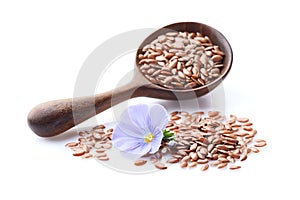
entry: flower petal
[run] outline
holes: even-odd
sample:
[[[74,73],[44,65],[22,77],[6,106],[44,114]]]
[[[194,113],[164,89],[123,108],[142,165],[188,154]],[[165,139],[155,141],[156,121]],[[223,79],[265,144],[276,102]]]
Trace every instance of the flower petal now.
[[[119,124],[120,129],[127,134],[136,137],[143,137],[150,132],[149,127],[150,122],[149,111],[149,106],[145,104],[137,104],[139,105],[135,105],[131,106],[126,110],[122,113],[121,118]]]
[[[168,122],[168,115],[166,109],[162,106],[158,104],[154,104],[150,106],[149,113],[151,121],[150,124],[151,127],[150,128],[153,133],[154,131],[157,128],[161,130],[165,129],[166,126]]]
[[[127,150],[126,152],[133,154],[136,154],[141,155],[141,156],[146,154],[150,151],[151,147],[150,143],[140,142],[142,143],[138,143],[140,144],[132,148]]]
[[[159,149],[161,145],[162,137],[163,139],[163,134],[161,130],[157,129],[156,129],[154,133],[154,138],[151,143],[151,150],[150,148],[149,153],[152,153],[150,154],[156,153]]]
[[[122,131],[125,129],[122,129],[118,126],[116,126],[113,134],[112,135],[112,142],[115,147],[118,148],[123,144],[121,143],[126,143],[124,142],[132,140],[134,141],[138,141],[136,142],[143,141],[140,139],[143,139],[138,137],[134,137],[130,135],[129,136],[126,132]]]
[[[144,142],[144,138],[139,138],[130,136],[123,132],[123,130],[121,130],[119,126],[117,126],[112,136],[112,140],[113,146],[121,151],[133,154],[136,154],[141,156],[144,155],[150,151],[151,147],[150,143],[148,144]]]

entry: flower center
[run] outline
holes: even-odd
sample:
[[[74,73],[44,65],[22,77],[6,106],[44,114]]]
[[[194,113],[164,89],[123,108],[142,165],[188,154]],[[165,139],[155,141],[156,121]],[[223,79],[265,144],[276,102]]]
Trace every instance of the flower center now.
[[[147,143],[148,143],[152,142],[154,138],[154,134],[153,133],[149,133],[144,137],[144,141]]]

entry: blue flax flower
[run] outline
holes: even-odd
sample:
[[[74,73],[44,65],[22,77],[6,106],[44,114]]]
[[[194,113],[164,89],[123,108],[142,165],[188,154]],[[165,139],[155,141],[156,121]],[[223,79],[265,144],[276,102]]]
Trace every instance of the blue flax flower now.
[[[121,116],[120,121],[117,125],[114,131],[112,138],[113,145],[121,151],[133,154],[144,155],[148,153],[152,154],[158,151],[163,137],[163,130],[166,126],[168,121],[168,115],[166,109],[162,106],[158,104],[146,105],[148,104],[139,104],[128,107]]]

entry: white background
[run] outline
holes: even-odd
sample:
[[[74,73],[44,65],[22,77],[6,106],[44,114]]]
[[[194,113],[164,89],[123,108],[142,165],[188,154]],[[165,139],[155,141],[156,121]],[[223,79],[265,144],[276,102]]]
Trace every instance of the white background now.
[[[158,199],[269,199],[277,197],[281,199],[299,199],[299,157],[298,148],[300,139],[299,126],[299,64],[300,32],[298,20],[300,16],[297,1],[188,1],[118,1],[114,0],[106,1],[13,1],[0,1],[0,46],[1,128],[0,199],[112,199]],[[167,170],[144,175],[132,175],[120,173],[99,164],[93,160],[83,160],[72,156],[70,151],[64,147],[65,142],[73,139],[68,137],[49,139],[38,138],[27,126],[26,117],[31,108],[37,104],[49,100],[72,97],[76,78],[83,62],[86,58],[98,45],[117,34],[139,28],[157,28],[179,21],[193,21],[205,23],[221,31],[231,44],[234,52],[234,62],[230,74],[223,83],[226,96],[226,112],[250,117],[261,137],[268,141],[268,146],[259,154],[250,156],[240,171],[218,170],[210,170],[204,173],[198,169],[182,170],[177,166],[173,166]],[[134,56],[124,61],[122,65],[132,69]],[[104,123],[109,121],[105,114],[99,114],[99,121]],[[108,85],[114,85],[116,80],[110,77]]]

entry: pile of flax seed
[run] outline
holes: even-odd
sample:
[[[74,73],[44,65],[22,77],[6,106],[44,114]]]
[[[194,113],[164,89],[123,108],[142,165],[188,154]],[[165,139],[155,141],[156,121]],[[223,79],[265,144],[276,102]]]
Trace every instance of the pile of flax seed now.
[[[259,153],[261,148],[267,145],[266,141],[262,139],[256,139],[257,132],[253,127],[252,122],[247,118],[241,118],[231,115],[227,118],[216,111],[209,111],[206,116],[204,112],[195,112],[191,114],[184,111],[175,111],[170,114],[169,122],[166,129],[175,133],[175,139],[170,141],[163,140],[159,151],[151,155],[146,155],[134,162],[133,166],[142,166],[149,162],[159,169],[167,169],[169,165],[179,163],[181,168],[194,168],[199,165],[202,172],[210,168],[208,167],[227,168],[231,170],[241,169],[240,163],[246,160],[249,155],[253,153]],[[79,156],[83,158],[89,158],[93,157],[102,161],[107,161],[110,159],[106,153],[112,146],[111,137],[113,133],[113,128],[108,129],[103,125],[99,125],[88,131],[80,131],[78,141],[66,144],[73,152],[73,156]]]

